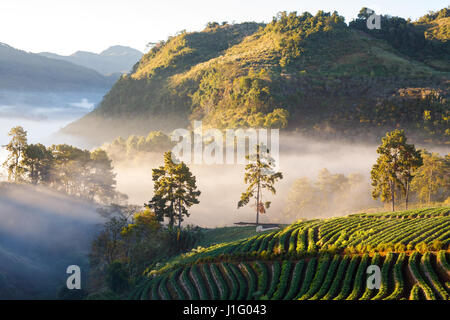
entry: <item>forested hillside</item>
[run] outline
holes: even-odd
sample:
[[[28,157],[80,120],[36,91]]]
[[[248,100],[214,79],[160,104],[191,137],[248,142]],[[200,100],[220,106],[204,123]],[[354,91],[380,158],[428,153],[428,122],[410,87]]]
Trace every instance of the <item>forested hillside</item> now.
[[[448,17],[447,8],[437,13],[428,15],[415,22],[395,17],[382,17],[382,30],[368,30],[363,27],[367,18],[362,12],[349,26],[338,13],[327,13],[320,11],[316,14],[280,13],[267,25],[253,23],[235,24],[210,23],[202,32],[182,32],[154,46],[141,60],[129,74],[122,77],[105,97],[99,108],[84,118],[67,127],[64,132],[77,135],[91,135],[94,130],[97,139],[112,139],[119,135],[146,134],[152,130],[169,131],[180,126],[187,127],[192,119],[203,120],[204,125],[220,128],[251,127],[285,128],[318,135],[357,134],[362,138],[378,136],[386,130],[398,127],[409,129],[422,140],[437,142],[448,142],[448,56]]]

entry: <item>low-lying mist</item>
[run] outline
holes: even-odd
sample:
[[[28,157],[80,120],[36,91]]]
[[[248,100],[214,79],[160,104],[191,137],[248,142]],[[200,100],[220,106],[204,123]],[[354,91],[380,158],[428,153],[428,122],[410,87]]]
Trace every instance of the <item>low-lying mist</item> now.
[[[280,164],[279,169],[283,174],[284,178],[276,184],[277,193],[274,197],[266,191],[263,195],[263,201],[271,201],[272,205],[266,213],[259,216],[262,223],[289,223],[302,218],[322,218],[345,215],[358,211],[382,206],[381,202],[371,199],[370,171],[377,158],[377,144],[348,142],[339,139],[326,141],[307,138],[299,134],[285,134],[280,137]],[[191,216],[185,220],[185,224],[193,224],[208,227],[226,226],[238,222],[255,222],[255,207],[249,205],[238,210],[237,205],[241,194],[247,188],[243,181],[244,173],[244,165],[202,165],[188,164],[197,179],[197,186],[202,192],[200,199],[200,204],[193,206],[190,210]],[[295,180],[305,177],[315,181],[320,171],[325,168],[332,174],[361,174],[364,180],[351,190],[341,192],[341,196],[333,198],[333,205],[324,211],[318,202],[317,208],[311,208],[306,212],[299,212],[294,216],[286,214],[286,201],[290,190]],[[163,164],[163,154],[149,153],[140,153],[127,160],[115,161],[114,166],[117,174],[118,190],[128,195],[130,203],[142,205],[150,200],[153,194],[152,169]],[[450,148],[444,146],[437,147],[416,145],[417,148],[425,148],[430,151],[447,154]]]
[[[371,200],[369,177],[370,170],[377,157],[375,145],[362,144],[328,141],[317,141],[297,135],[285,135],[280,138],[280,164],[279,169],[285,178],[276,184],[277,194],[273,196],[265,191],[263,195],[263,201],[272,201],[272,205],[266,214],[261,215],[261,221],[265,223],[289,223],[299,218],[327,217],[349,213],[349,209],[379,206],[378,202]],[[211,227],[230,225],[237,222],[255,222],[255,208],[250,205],[238,210],[237,203],[246,186],[243,181],[245,165],[198,165],[190,164],[189,166],[197,179],[197,186],[202,192],[199,205],[193,206],[190,211],[191,217],[186,219],[185,223]],[[294,181],[302,176],[314,180],[320,171],[326,167],[331,173],[340,173],[344,174],[361,173],[365,178],[354,198],[349,197],[336,208],[331,208],[326,212],[316,211],[300,214],[296,217],[288,216],[284,213],[287,195]],[[162,154],[138,154],[131,160],[114,162],[119,191],[128,194],[131,203],[142,205],[150,200],[153,192],[152,169],[162,164]],[[366,194],[365,198],[360,196]]]
[[[87,257],[92,239],[95,235],[99,225],[103,220],[96,210],[95,206],[42,187],[1,183],[0,190],[0,298],[56,298],[56,293],[59,287],[65,283],[67,266],[74,264],[80,266],[87,276]]]

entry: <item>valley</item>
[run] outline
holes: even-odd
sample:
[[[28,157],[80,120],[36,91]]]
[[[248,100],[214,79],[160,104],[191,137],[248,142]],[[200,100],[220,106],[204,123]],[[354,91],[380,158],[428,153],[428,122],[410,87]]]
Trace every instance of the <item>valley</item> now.
[[[247,12],[246,19],[211,21],[172,33],[160,29],[170,19],[157,8],[147,22],[136,20],[144,2],[113,18],[101,14],[120,7],[118,3],[102,7],[97,20],[88,9],[81,14],[93,18],[84,20],[76,37],[59,38],[43,32],[49,50],[35,44],[33,53],[0,42],[0,300],[264,300],[450,300],[450,64],[450,8],[418,13],[408,6],[402,16],[380,14],[380,28],[367,28],[372,9],[355,7],[350,20],[347,5],[339,5],[344,11],[275,11],[272,18],[258,22],[257,10]],[[144,51],[113,43],[137,43],[137,38],[146,43]],[[78,286],[68,286],[67,266],[76,266],[73,278]],[[90,20],[96,26],[86,32]],[[61,30],[70,27],[60,20]],[[189,313],[198,311],[192,302]],[[218,17],[211,11],[208,20]]]

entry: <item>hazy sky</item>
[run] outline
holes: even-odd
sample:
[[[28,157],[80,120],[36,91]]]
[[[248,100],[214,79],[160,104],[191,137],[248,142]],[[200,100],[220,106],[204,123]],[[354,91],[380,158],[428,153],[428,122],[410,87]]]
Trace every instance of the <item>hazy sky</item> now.
[[[61,54],[70,54],[78,50],[99,52],[112,45],[118,44],[130,46],[144,51],[146,43],[163,40],[181,30],[194,31],[202,29],[208,21],[216,21],[241,22],[245,21],[268,22],[279,11],[291,11],[316,13],[317,10],[332,11],[336,10],[349,21],[356,16],[360,8],[365,6],[373,9],[378,13],[395,15],[415,19],[431,10],[437,10],[447,6],[450,2],[438,0],[371,0],[367,1],[351,0],[340,1],[332,0],[303,1],[297,0],[164,0],[160,1],[146,0],[0,0],[0,41],[20,49],[33,52],[49,51]]]

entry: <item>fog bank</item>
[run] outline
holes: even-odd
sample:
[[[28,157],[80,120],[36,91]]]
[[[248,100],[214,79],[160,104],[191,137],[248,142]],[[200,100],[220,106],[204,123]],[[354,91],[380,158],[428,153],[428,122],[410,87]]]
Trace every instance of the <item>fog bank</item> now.
[[[87,254],[90,248],[90,244],[100,224],[104,221],[97,212],[94,205],[77,200],[45,188],[1,183],[0,190],[0,298],[56,298],[56,293],[60,286],[64,284],[68,275],[65,273],[67,266],[74,264],[80,266],[87,276]]]
[[[366,178],[368,187],[370,169],[376,159],[376,145],[316,141],[297,135],[285,135],[280,138],[280,164],[279,169],[285,178],[276,184],[277,194],[273,196],[265,192],[263,196],[263,201],[272,201],[272,206],[261,218],[262,222],[271,222],[292,223],[290,219],[283,214],[287,194],[294,181],[301,177],[316,178],[321,169],[326,168],[332,173],[362,173]],[[200,204],[191,207],[191,217],[187,219],[186,223],[210,227],[229,225],[240,221],[255,222],[255,209],[251,205],[237,210],[237,203],[246,186],[243,182],[245,165],[199,165],[189,164],[190,168],[197,179],[198,188],[202,191],[200,198]],[[153,194],[152,169],[162,164],[162,155],[152,154],[143,154],[129,161],[114,162],[119,191],[128,194],[132,203],[142,205],[150,200]],[[311,212],[303,218],[327,217],[343,213],[332,210],[328,212]],[[355,202],[360,202],[367,205],[367,199],[354,199]]]

